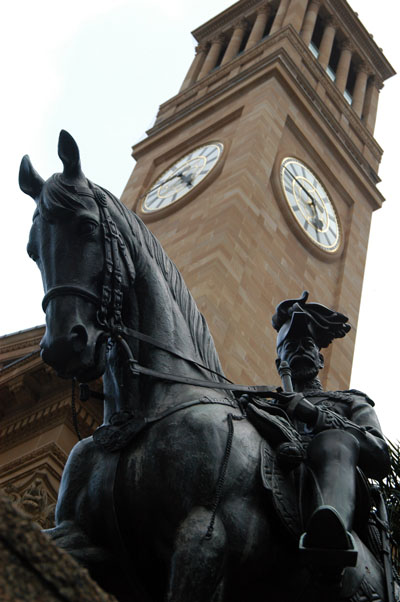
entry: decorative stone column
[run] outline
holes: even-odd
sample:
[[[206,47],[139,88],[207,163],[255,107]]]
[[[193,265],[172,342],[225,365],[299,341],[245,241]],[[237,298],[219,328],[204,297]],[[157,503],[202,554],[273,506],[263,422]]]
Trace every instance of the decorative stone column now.
[[[234,25],[234,29],[230,40],[221,63],[221,66],[225,64],[235,57],[238,53],[245,33],[247,31],[248,25],[247,21],[245,19],[241,19]]]
[[[301,30],[308,4],[308,0],[291,0],[291,1],[282,24],[284,26],[291,24],[298,33]]]
[[[282,27],[283,21],[286,15],[287,10],[290,2],[290,0],[280,0],[279,6],[273,23],[271,29],[270,33],[272,34],[274,33]]]
[[[310,44],[314,30],[318,14],[321,4],[321,0],[311,0],[310,4],[307,11],[304,21],[303,27],[301,32],[301,36],[304,42],[307,46]]]
[[[194,59],[190,67],[181,87],[180,91],[184,90],[197,80],[198,75],[204,62],[209,45],[204,43],[200,44],[196,47],[196,54]]]
[[[245,50],[247,50],[253,47],[262,39],[271,9],[270,4],[265,4],[258,8],[256,18],[248,40],[246,45]]]
[[[336,73],[336,85],[342,94],[345,91],[349,72],[351,62],[352,54],[354,50],[353,46],[349,40],[345,40],[341,47],[341,52]]]
[[[319,51],[319,56],[318,60],[323,68],[326,69],[328,65],[336,32],[337,24],[333,17],[330,17],[326,22],[326,24],[322,38]]]
[[[367,85],[367,89],[365,98],[364,121],[366,127],[371,134],[373,134],[375,126],[379,96],[380,91],[383,87],[383,82],[379,77],[375,76],[370,78]]]
[[[356,114],[361,118],[363,109],[366,89],[367,82],[369,73],[368,71],[368,67],[365,63],[361,63],[358,68],[358,70],[354,90],[352,107]]]
[[[221,52],[222,47],[225,40],[223,35],[219,35],[213,39],[207,55],[203,65],[200,72],[198,79],[199,80],[208,74],[216,65]]]

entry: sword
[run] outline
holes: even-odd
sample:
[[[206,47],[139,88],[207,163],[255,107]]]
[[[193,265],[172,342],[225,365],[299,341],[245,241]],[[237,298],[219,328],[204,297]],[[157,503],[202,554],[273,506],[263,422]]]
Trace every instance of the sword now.
[[[291,370],[289,364],[285,361],[281,361],[278,370],[278,372],[282,382],[282,387],[284,392],[293,392],[293,388],[291,376]]]

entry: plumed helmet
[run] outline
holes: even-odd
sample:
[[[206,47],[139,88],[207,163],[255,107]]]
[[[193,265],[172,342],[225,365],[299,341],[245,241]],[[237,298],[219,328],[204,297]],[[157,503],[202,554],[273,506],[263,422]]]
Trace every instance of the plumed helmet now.
[[[343,337],[350,331],[351,327],[346,316],[317,303],[307,303],[309,293],[305,290],[299,299],[289,299],[282,302],[277,306],[276,311],[272,318],[272,324],[274,328],[278,333],[277,338],[277,348],[279,348],[286,338],[299,338],[311,336],[320,349],[328,346],[334,339]]]

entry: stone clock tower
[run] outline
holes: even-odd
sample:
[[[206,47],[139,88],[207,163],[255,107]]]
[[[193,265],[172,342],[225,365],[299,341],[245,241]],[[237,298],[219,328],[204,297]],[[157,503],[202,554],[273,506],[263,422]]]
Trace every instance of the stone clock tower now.
[[[379,92],[383,82],[395,72],[345,0],[241,0],[193,32],[198,43],[196,55],[178,94],[161,106],[154,126],[147,133],[149,137],[132,147],[136,165],[121,199],[141,216],[177,264],[209,324],[227,375],[237,383],[277,383],[274,367],[275,334],[269,323],[276,304],[285,298],[299,296],[303,290],[310,290],[310,298],[348,314],[353,333],[326,353],[325,385],[333,389],[348,388],[371,217],[384,201],[376,187],[378,166],[383,152],[373,137]]]

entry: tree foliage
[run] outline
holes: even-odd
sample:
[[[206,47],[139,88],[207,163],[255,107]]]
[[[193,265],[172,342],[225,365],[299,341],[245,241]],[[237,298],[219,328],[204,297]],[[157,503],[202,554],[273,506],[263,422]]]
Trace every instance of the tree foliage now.
[[[400,442],[394,443],[388,441],[390,455],[391,457],[391,474],[382,482],[382,489],[386,502],[393,549],[393,560],[397,573],[400,573]]]

